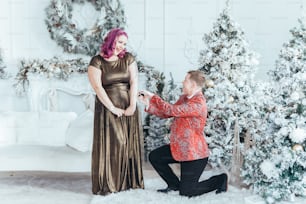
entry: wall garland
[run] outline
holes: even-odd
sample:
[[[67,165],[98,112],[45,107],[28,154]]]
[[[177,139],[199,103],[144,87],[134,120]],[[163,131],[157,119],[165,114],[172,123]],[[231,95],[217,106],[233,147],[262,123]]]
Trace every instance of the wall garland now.
[[[56,41],[59,46],[62,46],[65,52],[77,54],[83,54],[91,56],[95,55],[99,52],[100,46],[103,41],[103,38],[106,33],[113,28],[124,28],[126,24],[124,13],[124,11],[119,0],[52,0],[49,6],[45,10],[47,15],[45,21],[48,30],[52,39]],[[95,10],[102,14],[96,20],[95,24],[91,28],[79,29],[75,23],[72,18],[73,4],[84,4],[87,2],[91,3],[94,6]]]
[[[84,54],[88,56],[93,56],[99,53],[101,44],[106,33],[113,28],[120,28],[124,29],[126,25],[125,14],[122,6],[119,0],[51,0],[49,6],[45,9],[46,13],[45,23],[52,39],[60,46],[62,46],[65,52],[77,54]],[[55,57],[53,59],[45,60],[40,60],[36,59],[32,60],[21,60],[18,72],[15,79],[16,81],[15,86],[17,93],[22,95],[27,90],[28,80],[27,73],[34,73],[44,75],[48,78],[57,78],[61,80],[66,80],[69,78],[70,74],[75,72],[86,73],[88,64],[80,59],[76,59],[68,61],[62,60]],[[96,11],[102,13],[96,21],[93,27],[82,29],[77,28],[77,25],[73,22],[72,13],[74,4],[84,4],[87,3],[91,3],[94,7]],[[137,60],[139,72],[145,73],[146,79],[146,87],[153,92],[157,91],[157,87],[161,80],[159,71],[155,70],[154,67],[143,64],[142,62]],[[71,68],[67,70],[67,66],[71,66]]]
[[[61,80],[68,80],[73,73],[86,74],[87,72],[88,61],[86,61],[81,58],[68,60],[64,60],[57,57],[53,57],[52,59],[43,59],[21,60],[19,66],[19,70],[15,78],[15,83],[14,85],[17,95],[23,95],[27,90],[29,83],[28,74],[35,74],[44,76],[47,79],[51,79],[55,78]]]

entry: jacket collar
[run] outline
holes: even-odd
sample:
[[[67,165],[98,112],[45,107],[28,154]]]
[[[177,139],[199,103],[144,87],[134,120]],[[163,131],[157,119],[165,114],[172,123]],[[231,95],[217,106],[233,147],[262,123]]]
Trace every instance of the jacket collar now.
[[[201,93],[202,89],[203,88],[196,90],[192,95],[188,96],[186,94],[186,98],[189,99],[190,99],[196,95],[199,95],[197,94]]]

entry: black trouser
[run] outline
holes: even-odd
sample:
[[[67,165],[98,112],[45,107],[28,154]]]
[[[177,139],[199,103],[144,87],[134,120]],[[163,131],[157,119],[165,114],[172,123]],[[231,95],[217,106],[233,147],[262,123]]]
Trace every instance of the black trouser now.
[[[180,195],[189,196],[189,197],[194,196],[200,195],[217,189],[221,187],[223,180],[221,175],[214,176],[204,181],[199,182],[199,179],[208,161],[208,157],[203,159],[196,160],[190,161],[179,162],[173,159],[170,149],[170,145],[166,145],[153,150],[149,155],[149,159],[152,165],[157,172],[167,184],[169,188],[170,187],[174,188],[178,188]],[[168,164],[172,163],[180,163],[181,167],[181,175],[180,181]]]

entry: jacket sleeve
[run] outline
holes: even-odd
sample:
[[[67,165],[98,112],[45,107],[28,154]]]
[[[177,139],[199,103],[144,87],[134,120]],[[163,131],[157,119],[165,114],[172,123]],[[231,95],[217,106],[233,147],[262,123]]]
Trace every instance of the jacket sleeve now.
[[[153,98],[160,98],[158,99],[162,100],[159,96],[155,95],[151,98],[149,106],[149,108],[144,110],[149,113],[157,116],[161,118],[167,118],[172,117],[168,115],[162,110],[158,109],[156,102],[156,99]]]
[[[201,97],[194,97],[188,100],[184,103],[180,103],[178,102],[182,100],[182,98],[178,99],[180,100],[174,104],[170,104],[166,102],[159,97],[155,95],[151,98],[149,109],[146,111],[157,116],[165,118],[170,117],[190,117],[199,116],[203,114],[203,110],[207,114],[206,102],[205,104],[205,99]]]

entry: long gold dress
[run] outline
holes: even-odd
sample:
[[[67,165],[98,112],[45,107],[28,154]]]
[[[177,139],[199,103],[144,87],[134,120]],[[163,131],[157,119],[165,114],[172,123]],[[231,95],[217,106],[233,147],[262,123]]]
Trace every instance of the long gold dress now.
[[[140,117],[137,107],[133,116],[126,116],[118,117],[109,111],[100,101],[96,96],[95,103],[94,126],[94,132],[92,156],[92,190],[94,194],[105,195],[109,193],[116,192],[133,188],[144,188],[141,156],[142,134],[142,130]],[[130,53],[126,53],[124,57],[113,62],[105,61],[100,55],[94,56],[89,63],[102,71],[102,84],[110,99],[113,103],[115,107],[126,109],[129,105],[130,101],[129,92],[129,85],[130,77],[128,67],[135,59]]]

